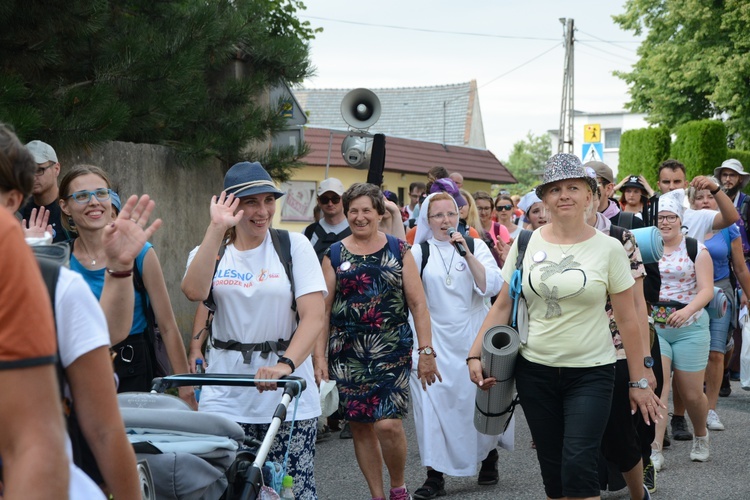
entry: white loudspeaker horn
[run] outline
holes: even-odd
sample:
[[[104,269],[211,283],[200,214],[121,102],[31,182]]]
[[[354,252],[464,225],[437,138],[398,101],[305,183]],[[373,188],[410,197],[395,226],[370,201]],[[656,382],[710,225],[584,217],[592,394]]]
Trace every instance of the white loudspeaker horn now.
[[[381,113],[381,106],[380,101],[375,93],[365,88],[358,88],[347,93],[343,99],[341,105],[341,113],[344,120],[351,127],[358,130],[365,130],[377,122]]]

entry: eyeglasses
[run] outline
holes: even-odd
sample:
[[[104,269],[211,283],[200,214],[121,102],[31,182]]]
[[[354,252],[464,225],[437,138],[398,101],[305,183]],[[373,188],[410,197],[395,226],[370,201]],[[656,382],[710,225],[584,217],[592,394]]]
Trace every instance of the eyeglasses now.
[[[497,211],[510,211],[513,209],[513,205],[512,204],[508,204],[506,205],[496,205],[496,207],[495,207]]]
[[[39,177],[40,176],[44,175],[46,171],[56,165],[56,163],[54,163],[46,167],[38,167],[35,172],[35,176]]]
[[[89,203],[92,197],[96,197],[97,201],[105,201],[110,199],[111,190],[106,188],[100,188],[93,191],[83,190],[75,192],[68,196],[67,198],[72,198],[76,202],[80,204],[85,204]]]
[[[666,221],[670,223],[673,223],[677,221],[678,217],[677,215],[658,215],[657,218],[657,222],[661,222]]]
[[[441,213],[430,215],[429,214],[428,218],[437,220],[441,220],[446,218],[446,217],[450,219],[454,218],[458,216],[458,213],[454,212],[450,212],[446,213]]]
[[[333,202],[333,204],[337,204],[341,201],[341,197],[337,195],[335,195],[330,197],[328,196],[319,196],[319,200],[322,205],[326,205],[330,202]]]
[[[491,212],[493,209],[493,207],[483,207],[477,206],[478,213],[479,212]]]

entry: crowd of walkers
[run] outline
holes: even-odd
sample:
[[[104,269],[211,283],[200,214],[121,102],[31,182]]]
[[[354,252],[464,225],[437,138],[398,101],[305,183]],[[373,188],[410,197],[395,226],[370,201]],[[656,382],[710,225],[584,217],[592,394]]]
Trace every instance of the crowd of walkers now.
[[[267,460],[287,463],[296,499],[317,499],[314,465],[318,432],[329,427],[322,417],[316,384],[333,379],[337,385],[340,406],[330,423],[345,421],[351,433],[357,462],[373,500],[429,499],[450,494],[450,476],[475,476],[479,485],[493,486],[500,480],[498,445],[513,449],[513,420],[503,435],[484,435],[473,427],[475,387],[488,391],[498,382],[483,370],[481,342],[487,328],[510,323],[513,310],[509,284],[519,261],[522,265],[521,289],[528,305],[528,334],[516,360],[516,386],[548,498],[597,498],[605,485],[598,472],[605,461],[619,473],[632,498],[649,498],[656,488],[656,472],[667,468],[663,448],[669,444],[667,404],[671,390],[674,402],[671,439],[692,439],[691,461],[704,462],[710,458],[710,431],[724,430],[716,403],[731,374],[738,312],[750,288],[747,205],[742,189],[750,179],[738,160],[727,160],[710,176],[686,180],[684,165],[671,159],[658,166],[658,194],[642,176],[626,176],[618,185],[611,169],[601,161],[584,164],[574,155],[558,154],[548,159],[540,185],[521,197],[463,189],[464,177],[438,166],[427,172],[427,183],[413,182],[403,209],[394,193],[360,182],[347,187],[335,177],[322,181],[316,193],[319,219],[299,234],[272,228],[278,200],[284,194],[259,162],[240,162],[227,171],[222,192],[206,202],[211,222],[188,256],[181,291],[198,304],[194,329],[187,352],[177,327],[157,253],[148,240],[163,223],[149,220],[155,204],[146,194],[121,201],[104,169],[81,164],[62,171],[53,147],[36,140],[23,147],[10,130],[0,125],[1,281],[0,378],[5,390],[0,419],[5,430],[0,441],[6,496],[39,488],[24,469],[42,453],[39,440],[26,430],[44,428],[44,468],[56,491],[67,486],[71,498],[139,497],[134,455],[119,418],[115,392],[149,391],[155,353],[148,333],[150,322],[157,321],[168,359],[174,373],[194,372],[199,362],[211,373],[257,374],[258,389],[206,386],[197,402],[192,388],[181,388],[178,395],[194,410],[221,414],[239,423],[249,439],[262,438],[278,401],[273,381],[293,374],[308,381],[292,421],[284,422]],[[70,250],[69,268],[57,275],[51,308],[37,298],[48,296],[28,244],[60,242]],[[407,444],[402,421],[412,409],[424,478],[405,478]],[[665,250],[658,260],[646,262],[632,230],[651,226],[662,235]],[[74,408],[86,449],[72,452],[59,416]],[[706,309],[717,289],[728,298],[728,313],[710,316]],[[13,327],[37,332],[33,342],[13,341]],[[63,375],[62,398],[54,384],[56,351]],[[35,397],[7,411],[21,390]],[[517,243],[526,229],[529,241],[522,250]],[[384,485],[383,464],[390,482]]]

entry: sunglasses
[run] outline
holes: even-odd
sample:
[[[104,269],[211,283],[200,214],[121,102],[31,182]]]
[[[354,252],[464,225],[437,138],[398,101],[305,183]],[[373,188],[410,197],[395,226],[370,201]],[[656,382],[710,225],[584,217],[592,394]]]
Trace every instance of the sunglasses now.
[[[318,197],[319,202],[323,205],[327,205],[329,202],[333,202],[333,204],[337,204],[341,201],[341,197],[337,195],[331,196],[327,196],[323,195]]]
[[[110,199],[111,190],[106,188],[100,188],[93,191],[82,190],[73,193],[66,198],[72,198],[76,202],[80,204],[85,204],[89,203],[92,197],[96,197],[97,201],[105,201]]]
[[[497,211],[510,211],[513,209],[513,205],[509,204],[507,205],[496,205],[496,207],[495,207]]]

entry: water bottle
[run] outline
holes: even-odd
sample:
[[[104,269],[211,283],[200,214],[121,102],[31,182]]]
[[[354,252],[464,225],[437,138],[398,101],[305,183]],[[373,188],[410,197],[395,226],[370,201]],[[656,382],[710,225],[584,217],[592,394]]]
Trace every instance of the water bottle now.
[[[293,478],[289,475],[285,475],[282,482],[282,488],[280,494],[280,500],[294,500],[295,498],[293,491]]]
[[[195,370],[196,374],[200,374],[204,373],[203,360],[201,359],[197,359],[196,362],[196,368]],[[201,388],[203,387],[199,385],[194,387],[194,390],[196,402],[200,400]]]

